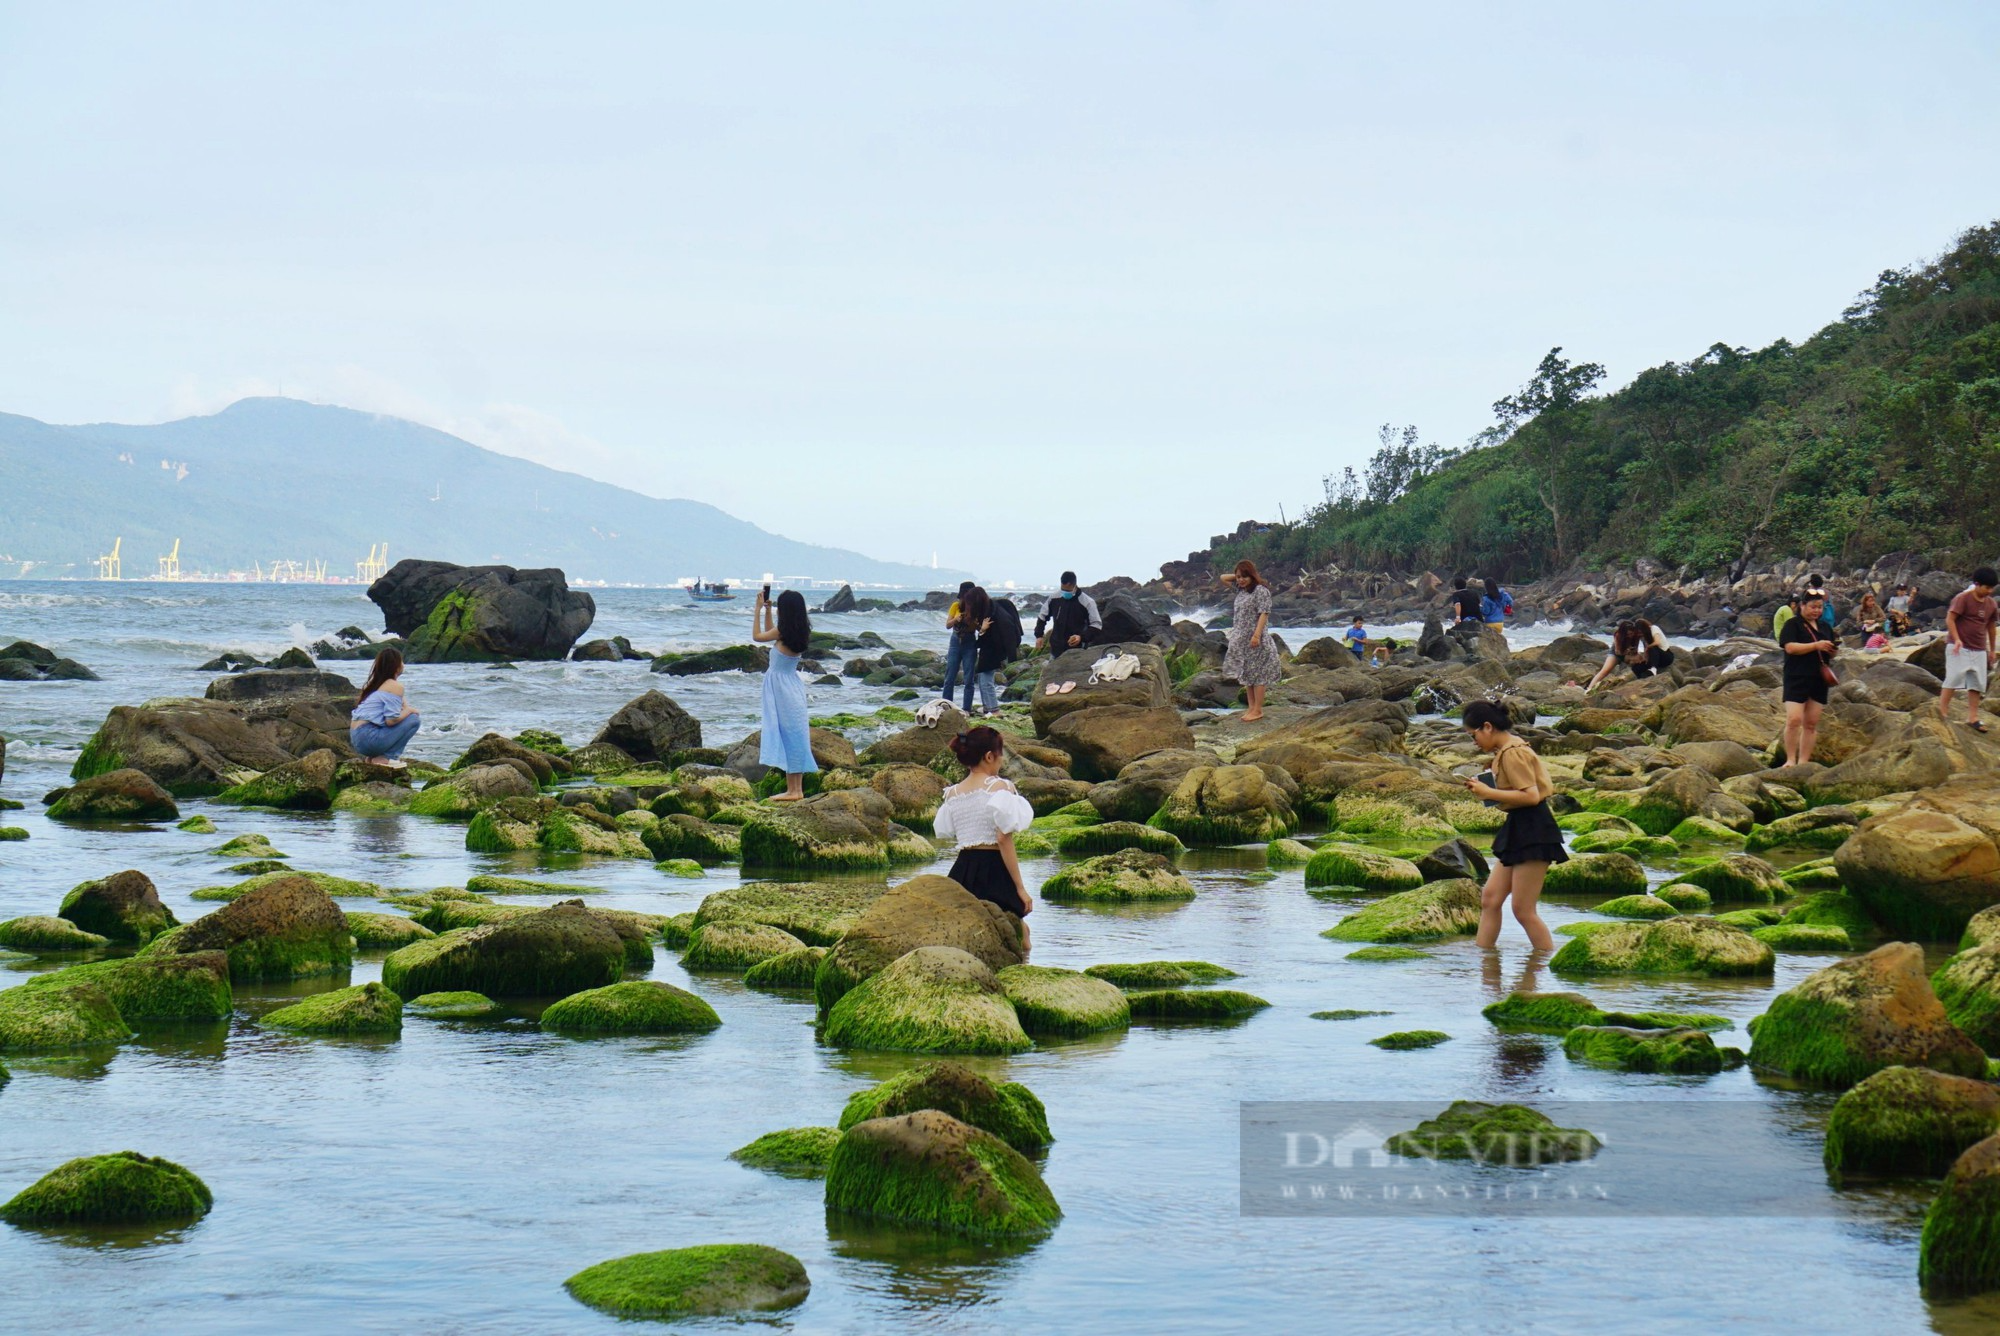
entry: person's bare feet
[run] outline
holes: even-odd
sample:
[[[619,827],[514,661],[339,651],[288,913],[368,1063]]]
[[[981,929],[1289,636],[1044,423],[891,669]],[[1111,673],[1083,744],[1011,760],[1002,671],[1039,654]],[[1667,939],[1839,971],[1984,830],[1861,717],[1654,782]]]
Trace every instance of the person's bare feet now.
[[[1240,717],[1243,722],[1254,722],[1261,721],[1265,716],[1261,713],[1246,713]]]
[[[766,800],[775,803],[786,803],[802,801],[805,795],[801,794],[773,794]]]

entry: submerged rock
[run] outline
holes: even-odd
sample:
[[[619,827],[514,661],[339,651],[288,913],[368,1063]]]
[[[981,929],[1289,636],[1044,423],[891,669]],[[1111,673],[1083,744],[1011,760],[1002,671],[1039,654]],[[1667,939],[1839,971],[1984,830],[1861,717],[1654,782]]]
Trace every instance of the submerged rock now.
[[[72,1160],[58,1167],[0,1206],[0,1218],[16,1225],[124,1224],[159,1223],[195,1220],[206,1214],[213,1204],[212,1192],[194,1173],[173,1162],[126,1151]]]
[[[623,1319],[732,1315],[780,1310],[796,1306],[807,1297],[811,1286],[802,1262],[774,1248],[751,1244],[719,1244],[632,1255],[597,1264],[569,1277],[564,1288],[584,1305]]]
[[[1718,1048],[1707,1033],[1699,1029],[1637,1029],[1618,1026],[1584,1024],[1570,1030],[1565,1037],[1564,1052],[1573,1059],[1642,1073],[1701,1074],[1715,1073],[1730,1065],[1730,1054],[1740,1063],[1742,1054]]]
[[[1190,900],[1197,895],[1194,887],[1165,856],[1129,847],[1116,853],[1089,858],[1065,868],[1042,884],[1041,897],[1051,902],[1113,903]]]
[[[1984,1076],[1987,1059],[1976,1043],[1952,1023],[1924,974],[1922,948],[1910,943],[1889,943],[1871,952],[1829,965],[1774,999],[1768,1011],[1750,1023],[1752,1062],[1807,1082],[1833,1086],[1849,1086],[1884,1068],[1897,1065],[1923,1067],[1967,1077]]]
[[[658,981],[627,981],[571,994],[545,1008],[540,1021],[543,1029],[565,1034],[645,1034],[703,1032],[717,1028],[722,1020],[705,1000],[685,990]]]
[[[266,1014],[262,1019],[266,1025],[323,1035],[356,1035],[397,1034],[401,1031],[403,1004],[401,998],[376,981],[317,995]]]
[[[1169,990],[1136,992],[1129,995],[1128,1000],[1134,1020],[1198,1021],[1236,1019],[1269,1007],[1268,1001],[1242,991],[1226,989],[1202,989],[1198,990]]]
[[[60,988],[83,983],[104,991],[124,1022],[214,1020],[230,1016],[234,1006],[227,955],[219,950],[185,955],[144,956],[93,962],[32,977],[23,988]]]
[[[730,1154],[729,1158],[754,1168],[768,1169],[797,1176],[823,1177],[833,1152],[843,1133],[836,1127],[804,1127],[766,1133]]]
[[[170,821],[179,819],[180,813],[172,795],[145,773],[136,769],[122,768],[92,775],[63,790],[49,808],[47,815],[54,820],[83,821]]]
[[[1023,1029],[1032,1037],[1080,1035],[1124,1027],[1130,1020],[1130,1007],[1123,992],[1112,983],[1071,970],[1025,964],[1006,967],[995,974],[1006,997],[1012,1004]]]
[[[870,1119],[847,1128],[832,1155],[826,1181],[826,1204],[832,1210],[985,1238],[1047,1233],[1062,1212],[1032,1163],[1001,1139],[937,1110],[924,1109],[899,1116]]]
[[[1451,1036],[1444,1032],[1432,1030],[1418,1030],[1396,1032],[1368,1041],[1372,1046],[1392,1051],[1414,1050],[1432,1047],[1449,1041]]]
[[[1823,1162],[1837,1182],[1851,1175],[1894,1177],[1935,1177],[1944,1174],[1965,1150],[2000,1131],[2000,1092],[1987,1082],[1916,1067],[1892,1066],[1870,1075],[1841,1095],[1827,1121]]]
[[[163,905],[151,880],[137,870],[127,870],[103,879],[78,885],[64,898],[58,915],[86,931],[117,941],[142,944],[177,924],[175,916]]]
[[[1204,961],[1154,961],[1146,962],[1097,964],[1087,967],[1084,972],[1088,976],[1105,980],[1124,990],[1154,990],[1213,983],[1239,977],[1237,972]]]
[[[1613,973],[1706,975],[1711,977],[1770,976],[1775,968],[1774,950],[1741,929],[1706,917],[1681,916],[1652,922],[1619,922],[1593,926],[1596,930],[1565,943],[1550,961],[1550,970],[1559,976],[1584,976]]]
[[[814,989],[822,1020],[844,993],[914,949],[927,946],[951,947],[971,954],[991,971],[1025,962],[1021,920],[989,902],[978,899],[946,877],[923,875],[897,885],[871,903],[836,943],[815,974]]]
[[[1346,917],[1320,935],[1331,940],[1358,942],[1396,942],[1427,941],[1476,933],[1481,917],[1481,887],[1475,882],[1464,879],[1428,883],[1418,889],[1394,894]]]
[[[308,878],[296,876],[276,879],[248,891],[221,909],[160,936],[144,950],[149,954],[185,954],[219,949],[227,954],[233,981],[279,981],[347,971],[352,961],[352,937],[339,905]]]
[[[600,916],[579,906],[560,905],[498,922],[446,934],[402,948],[384,959],[383,983],[401,996],[439,991],[477,991],[493,997],[557,997],[618,982],[625,968],[626,951],[618,932]]]
[[[1601,1140],[1586,1130],[1559,1128],[1545,1115],[1524,1105],[1457,1101],[1441,1114],[1410,1131],[1391,1136],[1385,1144],[1390,1153],[1407,1158],[1473,1160],[1485,1165],[1529,1167],[1591,1158],[1602,1146]]]
[[[707,971],[741,974],[749,968],[771,959],[801,950],[806,944],[786,931],[766,924],[718,919],[701,924],[697,915],[698,926],[691,933],[682,963],[690,972]]]
[[[108,994],[93,983],[78,982],[52,986],[32,987],[23,984],[0,991],[0,1052],[37,1051],[122,1043],[133,1033]]]
[[[1371,891],[1413,891],[1424,883],[1424,875],[1413,863],[1361,845],[1349,844],[1320,845],[1305,869],[1304,880],[1308,887],[1330,886],[1354,888]]]
[[[924,1109],[936,1110],[993,1135],[1024,1154],[1037,1154],[1054,1142],[1043,1103],[1027,1087],[1013,1082],[993,1083],[963,1065],[948,1061],[922,1062],[873,1087],[854,1093],[846,1103],[837,1126],[842,1131],[872,1119],[898,1116]]]

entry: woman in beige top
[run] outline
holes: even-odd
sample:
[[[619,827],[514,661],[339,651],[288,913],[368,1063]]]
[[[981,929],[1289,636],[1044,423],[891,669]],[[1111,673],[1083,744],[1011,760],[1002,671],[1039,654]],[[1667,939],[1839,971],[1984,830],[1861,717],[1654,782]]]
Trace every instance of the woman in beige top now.
[[[1471,794],[1509,812],[1493,843],[1494,866],[1482,894],[1482,916],[1476,939],[1480,948],[1493,948],[1500,933],[1502,905],[1512,896],[1515,917],[1537,952],[1553,951],[1553,937],[1538,914],[1538,902],[1548,865],[1568,860],[1560,830],[1547,802],[1555,790],[1546,766],[1527,743],[1511,734],[1512,720],[1505,705],[1477,699],[1466,706],[1461,720],[1481,751],[1492,754],[1492,784],[1473,778],[1466,783]]]

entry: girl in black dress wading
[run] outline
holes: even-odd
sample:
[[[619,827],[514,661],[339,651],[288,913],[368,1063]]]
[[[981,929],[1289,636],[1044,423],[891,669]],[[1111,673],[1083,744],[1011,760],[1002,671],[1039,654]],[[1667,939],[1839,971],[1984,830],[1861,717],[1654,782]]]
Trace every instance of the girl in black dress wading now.
[[[1496,863],[1482,893],[1482,914],[1476,940],[1480,948],[1493,948],[1500,934],[1502,905],[1512,896],[1514,915],[1537,953],[1555,949],[1551,933],[1538,915],[1538,901],[1549,864],[1568,861],[1560,830],[1547,802],[1555,790],[1547,768],[1529,744],[1511,734],[1512,720],[1505,706],[1477,699],[1466,706],[1461,719],[1476,745],[1491,756],[1492,784],[1470,778],[1466,785],[1472,794],[1509,812],[1491,847]]]
[[[999,772],[1004,750],[1002,736],[992,728],[979,725],[960,734],[949,743],[954,754],[969,773],[964,781],[948,789],[932,823],[937,837],[958,842],[960,849],[948,876],[973,895],[1024,919],[1033,910],[1014,847],[1013,834],[1029,827],[1034,818],[1033,808]],[[1024,954],[1029,944],[1029,931],[1023,922],[1021,936]]]

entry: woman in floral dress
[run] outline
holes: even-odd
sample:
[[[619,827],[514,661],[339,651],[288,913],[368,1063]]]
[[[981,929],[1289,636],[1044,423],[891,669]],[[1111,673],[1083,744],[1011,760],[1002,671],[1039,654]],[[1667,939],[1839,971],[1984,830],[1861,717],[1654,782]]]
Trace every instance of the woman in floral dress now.
[[[1233,573],[1224,579],[1224,584],[1236,589],[1223,674],[1246,688],[1247,708],[1241,718],[1247,723],[1262,719],[1266,688],[1281,680],[1278,654],[1269,632],[1269,616],[1272,600],[1270,589],[1251,560],[1238,561]]]

